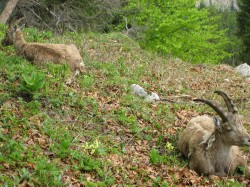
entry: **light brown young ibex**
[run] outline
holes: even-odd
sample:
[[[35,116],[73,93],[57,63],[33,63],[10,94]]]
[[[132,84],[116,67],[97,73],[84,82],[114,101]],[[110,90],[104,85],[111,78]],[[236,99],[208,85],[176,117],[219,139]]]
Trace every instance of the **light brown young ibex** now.
[[[39,65],[43,64],[47,62],[53,62],[58,64],[62,64],[66,63],[69,65],[71,72],[75,72],[75,76],[81,72],[84,65],[83,60],[78,50],[74,44],[67,45],[63,44],[41,43],[30,43],[26,42],[20,29],[15,25],[14,27],[12,23],[10,23],[4,38],[3,39],[1,43],[4,46],[14,45],[17,55],[21,56],[35,64]],[[20,20],[16,21],[17,22]]]
[[[209,106],[220,116],[221,120],[216,117],[212,118],[205,115],[195,117],[189,121],[186,128],[179,138],[179,148],[182,154],[189,159],[189,165],[190,169],[195,170],[198,174],[224,176],[231,176],[238,166],[242,166],[246,167],[246,171],[250,173],[250,169],[247,164],[247,160],[237,146],[250,146],[250,136],[243,126],[244,122],[243,116],[239,114],[237,108],[227,94],[221,91],[214,91],[224,99],[227,107],[227,112],[222,108],[212,101],[203,99],[193,99],[196,101],[204,103]]]

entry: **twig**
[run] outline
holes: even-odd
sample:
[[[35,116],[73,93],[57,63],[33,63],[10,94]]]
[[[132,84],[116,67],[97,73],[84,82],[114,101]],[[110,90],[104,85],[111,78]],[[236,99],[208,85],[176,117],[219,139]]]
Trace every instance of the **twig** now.
[[[177,102],[166,98],[159,98],[161,99],[157,101],[166,101],[171,103],[175,103]]]
[[[132,140],[135,136],[145,129],[147,128],[145,127],[143,128],[142,128],[128,140],[124,145],[125,148]]]
[[[76,136],[75,137],[72,141],[72,143],[77,140],[77,139],[85,130],[87,126],[88,128],[89,124],[89,122],[82,131]]]
[[[129,35],[129,30],[130,32],[131,28],[128,28],[128,19],[125,17],[122,18],[126,21],[125,22],[126,34]]]
[[[176,98],[190,98],[188,99],[194,98],[192,96],[188,95],[178,95],[176,96],[171,96],[169,97]]]
[[[29,7],[28,10],[30,10],[37,18],[43,22],[43,24],[51,30],[54,30],[48,25],[47,25],[39,15],[35,13],[33,9],[29,9]]]

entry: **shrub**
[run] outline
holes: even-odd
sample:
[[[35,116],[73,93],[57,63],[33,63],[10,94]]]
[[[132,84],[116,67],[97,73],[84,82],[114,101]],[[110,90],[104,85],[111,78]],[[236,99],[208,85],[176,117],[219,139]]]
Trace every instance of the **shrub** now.
[[[226,30],[220,30],[216,22],[218,18],[215,16],[211,17],[207,9],[200,9],[195,8],[195,0],[181,0],[159,1],[144,1],[139,3],[135,0],[132,0],[127,7],[128,12],[134,10],[131,16],[128,15],[129,18],[135,17],[137,24],[145,29],[142,39],[140,42],[141,46],[147,49],[156,51],[165,54],[169,54],[173,56],[181,58],[186,61],[190,61],[196,63],[204,62],[209,63],[219,63],[225,58],[231,55],[225,51],[226,46],[229,42],[228,38],[224,36]]]

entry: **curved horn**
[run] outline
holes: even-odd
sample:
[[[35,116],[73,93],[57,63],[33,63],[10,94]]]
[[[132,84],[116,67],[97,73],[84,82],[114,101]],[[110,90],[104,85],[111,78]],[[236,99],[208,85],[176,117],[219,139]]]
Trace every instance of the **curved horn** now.
[[[223,122],[229,121],[228,120],[226,116],[220,108],[221,107],[219,107],[213,102],[208,100],[202,99],[197,99],[199,98],[195,99],[192,101],[196,101],[204,103],[211,107],[221,118]]]
[[[8,22],[8,29],[11,29],[14,25],[14,17],[11,17]]]
[[[8,25],[9,30],[10,29],[16,25],[17,25],[24,19],[26,18],[24,17],[22,17],[16,20],[15,17],[11,17],[13,18],[10,18]]]
[[[18,19],[14,22],[16,26],[17,25],[21,22],[21,21],[25,19],[25,15],[24,17],[22,17]]]
[[[237,113],[238,111],[238,110],[234,103],[233,102],[225,92],[221,91],[214,91],[214,93],[216,93],[221,96],[222,96],[225,102],[229,112],[232,113]]]

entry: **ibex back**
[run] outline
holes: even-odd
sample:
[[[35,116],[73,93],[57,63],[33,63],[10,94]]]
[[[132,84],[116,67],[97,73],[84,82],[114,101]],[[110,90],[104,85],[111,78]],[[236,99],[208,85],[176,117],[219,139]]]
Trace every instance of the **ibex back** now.
[[[220,116],[221,120],[216,117],[212,118],[207,116],[199,116],[191,119],[186,128],[179,138],[179,146],[181,153],[189,159],[189,168],[195,170],[199,174],[223,176],[232,175],[237,166],[245,166],[247,171],[250,171],[247,165],[247,160],[237,146],[250,146],[250,137],[246,130],[243,126],[244,122],[243,116],[239,115],[236,107],[227,94],[221,91],[214,91],[224,99],[227,107],[227,111],[224,111],[222,108],[212,101],[201,99],[196,99],[193,101],[203,102],[209,106]]]
[[[9,26],[5,35],[5,36],[1,42],[3,46],[14,45],[17,55],[21,56],[35,64],[39,65],[48,62],[52,62],[60,64],[64,64],[65,63],[69,64],[70,70],[75,73],[75,75],[82,71],[82,67],[84,66],[83,60],[79,52],[74,44],[67,45],[63,44],[39,43],[28,43],[26,42],[20,29],[18,29],[15,25],[13,28],[12,24],[9,24]]]

